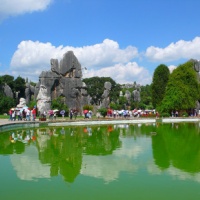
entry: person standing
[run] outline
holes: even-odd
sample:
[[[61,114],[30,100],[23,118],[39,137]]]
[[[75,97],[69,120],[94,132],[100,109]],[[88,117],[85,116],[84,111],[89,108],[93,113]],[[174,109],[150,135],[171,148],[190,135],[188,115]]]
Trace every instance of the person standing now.
[[[13,112],[11,108],[9,111],[9,120],[12,121],[12,112]]]
[[[26,120],[29,121],[30,121],[30,115],[31,113],[29,109],[27,109],[26,112]]]
[[[71,108],[70,113],[70,121],[72,119],[73,115],[73,110]]]
[[[33,116],[32,120],[35,121],[36,117],[36,108],[33,108],[32,112],[32,116]]]
[[[16,112],[17,111],[13,110],[12,115],[12,120],[15,121],[16,119]]]

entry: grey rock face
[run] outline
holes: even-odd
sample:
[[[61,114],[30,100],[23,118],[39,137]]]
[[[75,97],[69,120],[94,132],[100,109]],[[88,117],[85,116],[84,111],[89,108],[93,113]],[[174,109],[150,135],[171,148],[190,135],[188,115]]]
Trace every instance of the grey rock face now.
[[[126,90],[125,95],[126,99],[128,103],[129,104],[130,104],[131,98],[131,94],[129,90]]]
[[[194,69],[197,73],[197,79],[200,83],[200,73],[199,75],[200,69],[200,61],[192,59],[191,62],[192,60]]]
[[[111,86],[112,86],[110,82],[105,82],[104,85],[104,93],[102,95],[102,102],[101,107],[105,108],[109,108],[110,100],[109,93],[110,95]]]
[[[140,102],[141,98],[140,100],[140,91],[136,89],[136,90],[133,91],[133,97],[135,102]]]
[[[35,92],[35,87],[31,85],[29,84],[31,83],[26,83],[25,93],[26,101],[27,106],[30,102],[32,94],[33,96]]]
[[[194,69],[197,73],[198,72],[200,71],[200,61],[194,60],[192,60],[194,64]]]
[[[50,59],[51,67],[51,71],[44,71],[40,74],[39,78],[39,82],[36,87],[35,91],[37,98],[37,106],[39,111],[42,112],[46,111],[47,112],[50,108],[52,100],[57,98],[61,96],[63,97],[66,104],[70,109],[75,109],[82,113],[82,106],[88,104],[87,97],[86,85],[82,82],[81,77],[82,79],[82,73],[81,66],[78,60],[71,50],[63,55],[63,59],[59,63],[57,59]]]
[[[37,100],[37,106],[38,110],[40,113],[41,114],[45,113],[46,111],[46,114],[48,110],[50,110],[51,103],[51,99],[50,96],[48,96],[47,88],[43,85],[40,85],[40,89],[36,100]]]
[[[121,90],[119,96],[122,97],[123,97],[123,92]]]
[[[19,105],[18,103],[17,108],[22,108],[26,106],[26,99],[24,98],[20,98],[19,101]]]
[[[13,98],[13,93],[10,87],[8,86],[10,85],[5,84],[3,87],[3,89],[5,96]]]

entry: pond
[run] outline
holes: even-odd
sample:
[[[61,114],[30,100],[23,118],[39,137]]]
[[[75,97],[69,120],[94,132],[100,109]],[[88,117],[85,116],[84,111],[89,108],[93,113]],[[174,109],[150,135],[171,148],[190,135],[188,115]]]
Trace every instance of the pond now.
[[[11,199],[20,200],[27,199],[31,200],[40,199],[46,199],[51,200],[55,199],[88,200],[109,199],[107,200],[136,199],[140,200],[147,199],[161,200],[176,199],[186,200],[190,199],[195,200],[200,198],[200,123],[155,123],[153,124],[131,124],[59,127],[26,128],[7,131],[0,133],[0,199]]]

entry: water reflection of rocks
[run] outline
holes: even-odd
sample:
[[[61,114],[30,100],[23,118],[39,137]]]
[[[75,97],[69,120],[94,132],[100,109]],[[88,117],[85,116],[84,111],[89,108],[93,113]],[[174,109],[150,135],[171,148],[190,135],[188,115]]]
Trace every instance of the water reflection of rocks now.
[[[51,128],[47,127],[43,128],[18,130],[0,134],[0,154],[7,155],[9,154],[14,155],[12,161],[14,167],[18,172],[18,176],[31,180],[31,178],[51,177],[61,175],[66,182],[74,182],[75,178],[80,174],[96,177],[100,177],[108,181],[114,180],[118,177],[121,170],[132,172],[139,169],[139,165],[137,162],[133,163],[128,158],[136,159],[146,151],[152,150],[153,160],[145,164],[149,173],[159,173],[164,170],[173,175],[178,173],[182,175],[183,171],[199,175],[200,168],[199,161],[200,146],[199,133],[199,124],[190,124],[140,124],[130,125],[126,124],[120,125],[96,126],[65,127]],[[33,163],[33,152],[35,152],[35,158],[40,162],[34,167],[40,169],[37,175],[30,177],[21,170],[24,166],[16,166],[25,162],[29,163]],[[147,141],[147,146],[152,145],[151,149],[145,149],[143,142]],[[26,159],[19,158],[19,154],[26,155]],[[132,139],[138,143],[129,142]],[[121,154],[122,158],[118,156]],[[111,155],[116,157],[110,157]]]

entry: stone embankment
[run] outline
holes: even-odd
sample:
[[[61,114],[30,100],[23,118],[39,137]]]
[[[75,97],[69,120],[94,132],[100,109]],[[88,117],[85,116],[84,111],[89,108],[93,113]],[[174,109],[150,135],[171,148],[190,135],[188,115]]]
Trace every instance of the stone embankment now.
[[[7,131],[5,130],[10,130],[23,127],[29,128],[45,126],[74,126],[95,125],[116,124],[133,124],[146,123],[150,124],[157,123],[171,123],[192,122],[200,122],[200,118],[194,117],[190,117],[186,118],[131,118],[127,119],[121,118],[109,118],[89,119],[76,119],[71,120],[68,118],[63,119],[61,118],[54,120],[39,121],[37,118],[36,121],[10,121],[7,119],[0,119],[0,132]]]

